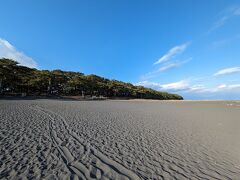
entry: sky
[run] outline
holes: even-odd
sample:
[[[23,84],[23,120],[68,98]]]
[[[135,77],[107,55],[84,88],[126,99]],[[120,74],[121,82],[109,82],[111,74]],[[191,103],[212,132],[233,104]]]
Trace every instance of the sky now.
[[[39,1],[29,0],[0,0],[1,7],[0,16],[0,57],[11,58],[26,66],[41,69],[58,69],[83,72],[85,74],[94,74],[111,79],[115,79],[152,88],[157,90],[180,94],[186,99],[240,99],[240,0],[204,0],[200,1],[190,0],[107,0],[43,0]]]

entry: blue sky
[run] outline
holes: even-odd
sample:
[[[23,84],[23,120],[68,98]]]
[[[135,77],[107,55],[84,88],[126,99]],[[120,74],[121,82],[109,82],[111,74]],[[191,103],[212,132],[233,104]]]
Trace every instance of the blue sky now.
[[[2,0],[0,15],[0,57],[8,57],[18,60],[21,64],[42,69],[58,69],[78,71],[88,74],[95,74],[112,79],[116,79],[153,88],[158,90],[179,93],[186,99],[240,99],[240,0],[205,0],[201,1],[189,0],[150,0],[84,0],[43,0],[39,1],[27,0]]]

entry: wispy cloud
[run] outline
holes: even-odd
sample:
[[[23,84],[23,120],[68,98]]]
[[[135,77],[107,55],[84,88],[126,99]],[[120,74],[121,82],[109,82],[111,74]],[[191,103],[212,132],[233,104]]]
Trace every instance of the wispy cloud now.
[[[210,33],[215,30],[225,25],[229,19],[230,19],[235,16],[240,16],[240,7],[238,6],[233,6],[231,7],[230,7],[226,9],[221,13],[222,15],[223,16],[219,17],[219,19],[214,22],[212,26],[209,30],[208,33]]]
[[[215,76],[223,75],[230,74],[240,72],[240,67],[230,67],[232,68],[228,68],[222,69],[218,71],[213,75]]]
[[[188,63],[192,58],[188,58],[188,59],[181,61],[177,61],[169,63],[166,63],[164,64],[159,68],[154,71],[149,72],[142,76],[141,77],[142,80],[145,80],[153,78],[159,75],[161,75],[159,74],[165,71],[169,71],[168,70],[180,67],[184,64]]]
[[[15,47],[6,40],[0,38],[0,58],[7,58],[12,59],[17,61],[22,65],[27,66],[32,68],[36,68],[37,67],[37,63],[30,57],[26,55],[22,52],[18,51]]]
[[[178,54],[179,54],[183,53],[189,44],[189,42],[182,44],[174,47],[172,48],[164,55],[158,60],[154,63],[154,65],[159,64],[163,62],[169,61],[170,59],[174,57]]]
[[[171,69],[175,68],[180,66],[180,63],[169,63],[171,64],[167,64],[163,66],[160,68],[159,67],[159,72],[161,72]]]
[[[214,23],[212,27],[210,28],[209,33],[215,30],[215,29],[219,28],[224,25],[229,18],[229,16],[224,16],[222,17],[215,22]]]
[[[188,62],[193,58],[188,58],[188,59],[184,61],[180,61],[167,64],[165,64],[161,67],[160,67],[158,71],[161,72],[169,70],[175,68],[179,67]]]

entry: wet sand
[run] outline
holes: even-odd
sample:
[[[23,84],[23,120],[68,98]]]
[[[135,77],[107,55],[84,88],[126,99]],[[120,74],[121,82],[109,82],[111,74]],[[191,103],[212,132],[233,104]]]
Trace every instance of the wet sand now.
[[[130,179],[240,179],[240,101],[141,101],[137,100],[119,101],[75,101],[53,100],[0,100],[0,179]]]

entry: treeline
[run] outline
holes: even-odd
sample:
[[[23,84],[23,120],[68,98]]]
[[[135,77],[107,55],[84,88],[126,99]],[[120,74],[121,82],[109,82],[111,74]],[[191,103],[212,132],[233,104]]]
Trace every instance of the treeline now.
[[[141,86],[135,86],[130,83],[126,83],[119,81],[115,80],[111,80],[101,77],[94,75],[85,75],[79,72],[75,72],[58,70],[48,71],[50,70],[41,70],[30,68],[23,66],[19,65],[19,63],[15,61],[10,59],[2,58],[0,61],[0,94],[25,93],[28,95],[43,96],[41,95],[54,96],[52,95],[61,96],[69,96],[80,95],[87,96],[85,95],[93,96],[116,97],[136,98],[153,99],[176,99],[180,100],[184,98],[176,94],[172,94],[164,92],[160,92],[152,89]]]

